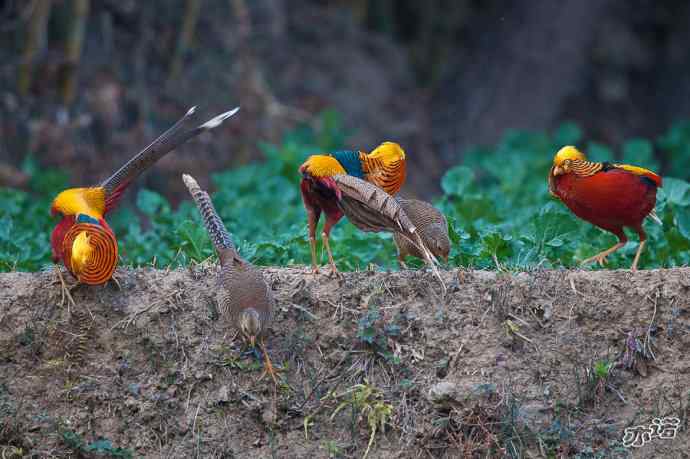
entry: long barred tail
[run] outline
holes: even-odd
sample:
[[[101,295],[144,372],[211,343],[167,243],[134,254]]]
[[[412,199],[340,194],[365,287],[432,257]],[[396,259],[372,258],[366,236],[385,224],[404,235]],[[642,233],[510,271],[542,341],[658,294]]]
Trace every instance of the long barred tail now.
[[[218,214],[217,213],[207,192],[201,189],[195,179],[191,176],[183,173],[182,177],[184,182],[193,198],[202,217],[204,224],[216,250],[219,254],[223,251],[228,249],[236,251],[230,235]]]
[[[183,117],[114,173],[99,185],[106,190],[106,212],[114,207],[125,189],[133,180],[168,153],[192,138],[207,130],[213,129],[238,112],[239,107],[219,115],[200,125],[190,128],[189,125],[196,111],[196,107],[191,107]]]

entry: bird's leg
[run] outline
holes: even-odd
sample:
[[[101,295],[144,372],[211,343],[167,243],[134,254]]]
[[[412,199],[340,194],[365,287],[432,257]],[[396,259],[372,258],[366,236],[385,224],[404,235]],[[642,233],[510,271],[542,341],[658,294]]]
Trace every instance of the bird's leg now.
[[[62,275],[60,266],[56,264],[55,266],[55,270],[59,279],[61,286],[61,301],[60,305],[67,304],[68,313],[71,314],[70,305],[76,307],[76,303],[71,295],[70,288],[68,288],[66,283]]]
[[[588,264],[594,261],[598,262],[601,266],[605,265],[607,261],[606,258],[607,256],[623,247],[627,241],[620,241],[612,247],[608,249],[603,251],[600,253],[581,262],[581,266],[582,265]]]
[[[329,235],[333,225],[333,223],[327,218],[323,229],[322,236],[322,240],[327,252],[330,268],[331,266],[331,271],[330,275],[334,276],[339,277],[340,275],[335,264],[330,247],[329,240]]]
[[[264,370],[262,374],[259,379],[260,381],[264,378],[266,374],[270,375],[273,380],[275,385],[278,386],[277,376],[276,378],[277,372],[273,366],[267,351],[266,352],[265,344],[262,339],[259,342],[259,346],[264,355]]]
[[[329,237],[326,233],[325,230],[322,234],[322,240],[327,252],[330,268],[331,266],[331,275],[338,275],[338,271],[333,258],[329,243]]]
[[[646,243],[646,234],[640,225],[636,230],[639,236],[640,242],[632,265],[631,266],[631,271],[636,271],[640,256]]]
[[[398,260],[399,265],[401,269],[407,269],[407,266],[405,262],[404,261],[404,257],[399,253],[397,258]]]
[[[316,210],[307,210],[308,216],[309,237],[311,253],[312,263],[312,270],[314,274],[318,274],[319,272],[317,261],[316,252],[316,228],[320,214],[320,211]]]
[[[637,271],[637,267],[641,253],[646,243],[646,241],[645,240],[641,240],[638,247],[633,263],[631,267],[631,271]]]

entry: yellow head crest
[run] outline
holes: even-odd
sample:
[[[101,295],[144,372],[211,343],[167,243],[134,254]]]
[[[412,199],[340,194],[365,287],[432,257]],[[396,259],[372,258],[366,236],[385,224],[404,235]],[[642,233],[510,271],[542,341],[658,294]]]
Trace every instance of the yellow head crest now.
[[[367,156],[372,159],[377,158],[381,159],[384,163],[388,163],[397,161],[401,160],[405,160],[405,153],[399,144],[392,142],[387,142],[382,143]]]
[[[586,160],[585,155],[573,146],[565,146],[560,149],[556,154],[553,161],[554,166],[558,166],[562,165],[564,161],[569,160]]]
[[[65,215],[85,214],[96,219],[102,218],[105,211],[105,192],[103,188],[97,187],[91,188],[71,188],[63,191],[58,194],[53,201],[51,208],[51,213],[59,212]]]
[[[328,155],[312,155],[301,165],[299,169],[301,173],[307,172],[314,177],[330,177],[341,174],[346,174],[346,171],[336,158]]]

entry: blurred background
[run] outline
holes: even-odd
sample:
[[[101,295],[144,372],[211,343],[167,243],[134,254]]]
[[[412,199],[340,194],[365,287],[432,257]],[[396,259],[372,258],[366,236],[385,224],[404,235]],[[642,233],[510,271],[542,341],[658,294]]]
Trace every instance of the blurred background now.
[[[174,0],[141,2],[133,0],[4,0],[0,2],[0,148],[1,184],[22,186],[21,163],[30,152],[41,166],[65,168],[75,183],[89,183],[101,178],[194,104],[215,112],[240,104],[243,112],[202,148],[188,147],[164,160],[147,180],[176,199],[183,196],[177,172],[183,169],[197,175],[262,158],[257,141],[279,142],[284,132],[303,122],[314,124],[324,109],[336,110],[349,134],[342,146],[370,150],[383,140],[396,140],[404,146],[414,167],[405,191],[427,197],[439,192],[439,178],[471,145],[495,143],[510,128],[549,129],[566,119],[577,122],[586,137],[615,147],[628,137],[656,137],[690,112],[690,5],[686,1],[542,0],[523,2],[460,0]]]
[[[535,213],[548,201],[545,179],[554,150],[565,142],[575,142],[597,159],[626,159],[685,180],[690,174],[690,77],[690,2],[678,0],[580,0],[512,2],[496,0],[181,0],[152,1],[120,0],[0,0],[0,186],[28,192],[11,196],[19,204],[2,210],[17,223],[27,214],[25,200],[45,206],[60,186],[93,184],[100,181],[195,104],[211,115],[241,104],[240,114],[210,134],[189,143],[166,157],[131,188],[155,190],[157,195],[129,192],[124,199],[145,227],[151,227],[146,212],[156,214],[164,204],[174,209],[187,196],[179,177],[181,170],[194,175],[232,209],[224,209],[226,219],[261,220],[262,216],[243,214],[233,206],[269,206],[276,202],[245,201],[260,185],[281,195],[280,210],[289,209],[293,235],[306,248],[296,166],[309,154],[331,148],[372,149],[384,140],[398,141],[408,153],[408,178],[401,194],[431,199],[442,197],[465,213],[465,182],[473,184],[489,204],[506,201],[505,215],[457,214],[458,225],[465,225],[463,217],[475,219],[472,227],[459,227],[458,234],[483,238],[482,218],[495,226],[492,231],[503,235],[518,228],[499,228],[517,206],[532,206]],[[517,203],[506,199],[510,192],[523,193],[532,188],[538,199]],[[676,200],[689,209],[683,244],[690,244],[690,197]],[[306,250],[281,261],[307,260]],[[261,174],[279,174],[275,183],[267,183]],[[131,219],[118,230],[127,233]],[[242,172],[222,172],[242,166]],[[267,240],[272,233],[262,225]]]

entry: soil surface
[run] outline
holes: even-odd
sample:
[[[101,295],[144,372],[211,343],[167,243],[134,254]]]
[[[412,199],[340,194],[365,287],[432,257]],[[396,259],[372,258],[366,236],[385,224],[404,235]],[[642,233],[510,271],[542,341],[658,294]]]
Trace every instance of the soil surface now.
[[[441,272],[447,292],[429,271],[344,273],[342,280],[313,274],[303,268],[265,268],[264,274],[277,300],[277,310],[266,348],[279,373],[277,386],[268,375],[261,380],[262,365],[217,311],[214,298],[216,267],[210,262],[183,270],[117,269],[118,285],[78,286],[72,292],[76,305],[61,304],[61,289],[54,272],[0,274],[0,451],[3,457],[225,457],[248,458],[363,457],[372,438],[368,457],[599,457],[690,458],[688,423],[690,407],[690,269],[630,271],[539,271],[515,273],[458,270]],[[650,425],[657,417],[680,420],[675,438],[648,438],[639,449],[624,446],[625,428]]]

